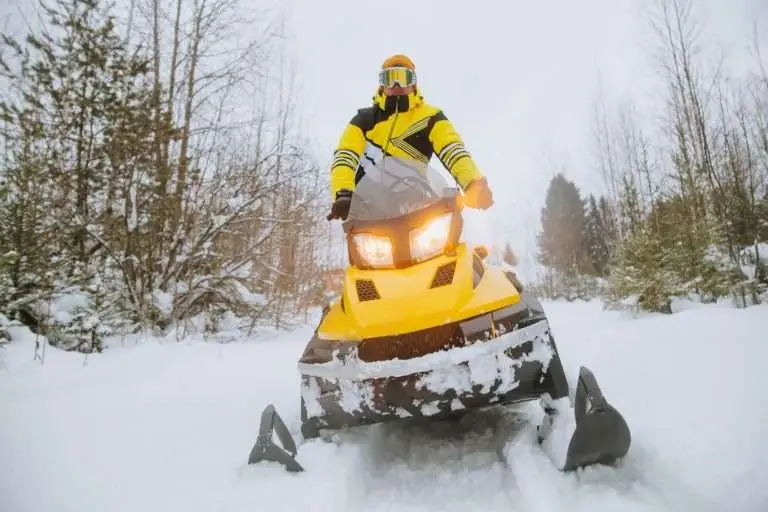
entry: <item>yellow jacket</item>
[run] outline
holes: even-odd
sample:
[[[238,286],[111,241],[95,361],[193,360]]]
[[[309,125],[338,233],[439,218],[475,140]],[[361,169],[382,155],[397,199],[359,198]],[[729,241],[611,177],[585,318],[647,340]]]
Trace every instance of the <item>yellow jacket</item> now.
[[[356,183],[362,176],[361,160],[366,157],[379,161],[376,157],[383,154],[415,159],[427,164],[435,153],[463,191],[472,181],[483,177],[453,126],[440,109],[425,102],[418,89],[408,95],[407,106],[401,104],[396,107],[397,97],[388,98],[379,90],[374,97],[374,105],[360,109],[347,125],[334,152],[331,167],[331,200],[336,199],[336,193],[342,189],[353,191]]]

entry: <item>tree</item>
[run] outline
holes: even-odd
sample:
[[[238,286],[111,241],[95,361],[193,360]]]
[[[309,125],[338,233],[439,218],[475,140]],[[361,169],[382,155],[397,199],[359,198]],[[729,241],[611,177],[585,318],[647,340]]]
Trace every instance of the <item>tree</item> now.
[[[632,295],[643,309],[668,312],[671,299],[675,294],[709,302],[730,293],[745,283],[738,260],[768,238],[768,134],[768,75],[756,40],[757,72],[751,76],[726,76],[722,58],[716,62],[710,75],[705,72],[708,61],[702,57],[702,43],[696,38],[700,27],[691,0],[658,0],[652,26],[659,41],[660,73],[665,89],[661,107],[663,122],[654,140],[644,128],[660,117],[643,119],[631,102],[622,102],[611,116],[604,95],[594,106],[593,124],[597,166],[602,176],[609,200],[601,198],[595,206],[590,198],[585,231],[586,244],[597,274],[603,273],[606,251],[610,296],[623,302]],[[598,236],[601,219],[606,229],[607,237]]]
[[[502,259],[505,263],[511,266],[518,266],[519,261],[516,255],[509,244],[510,243],[506,243],[503,250]]]
[[[604,239],[608,248],[608,260],[609,264],[613,260],[619,241],[618,221],[615,209],[611,202],[605,196],[601,196],[598,204],[599,214],[603,224],[603,233]]]
[[[542,230],[538,236],[539,254],[539,261],[544,265],[570,275],[575,275],[584,270],[588,260],[584,251],[583,228],[585,219],[584,206],[578,188],[560,173],[552,178],[547,193],[544,207],[541,213]]]
[[[271,27],[250,30],[248,40],[232,28],[247,22],[238,0],[204,0],[173,3],[170,51],[165,49],[163,2],[148,0],[150,25],[149,48],[129,45],[131,30],[141,31],[131,2],[127,38],[120,35],[119,21],[100,0],[57,0],[46,9],[41,30],[29,34],[23,44],[5,36],[0,71],[11,86],[0,102],[0,179],[0,272],[0,310],[24,315],[24,321],[62,347],[85,351],[100,350],[100,338],[116,325],[163,329],[200,317],[211,330],[228,313],[247,320],[250,328],[262,322],[282,323],[315,304],[305,298],[314,293],[319,280],[320,200],[325,198],[318,166],[302,147],[307,145],[292,122],[295,108],[282,66],[273,72]],[[77,305],[64,315],[51,314],[61,304]]]
[[[608,267],[610,260],[610,250],[611,238],[609,222],[604,216],[604,209],[605,207],[604,198],[600,198],[603,208],[598,207],[598,202],[593,195],[589,195],[588,207],[585,220],[584,237],[585,249],[588,255],[590,264],[589,269],[597,276],[603,277],[607,275]]]
[[[96,333],[100,315],[117,301],[105,298],[110,292],[121,293],[117,288],[106,290],[93,284],[115,269],[107,260],[108,239],[114,233],[103,230],[112,219],[125,173],[141,169],[150,133],[144,114],[149,91],[143,84],[149,71],[146,59],[129,49],[118,33],[114,19],[96,0],[58,0],[50,7],[43,7],[48,22],[40,34],[29,34],[25,48],[10,38],[5,38],[7,46],[15,51],[16,69],[6,66],[14,95],[0,106],[10,127],[4,133],[11,157],[4,163],[11,189],[8,209],[15,234],[10,239],[10,248],[18,254],[12,272],[17,293],[13,300],[16,307],[27,298],[47,295],[49,302],[62,294],[83,293],[84,299],[73,321],[83,325],[68,330],[75,336],[53,340],[70,348],[80,349],[84,343],[92,351],[101,348]]]
[[[557,297],[561,296],[569,298],[593,296],[595,292],[594,280],[586,278],[592,267],[585,242],[585,217],[584,204],[579,191],[574,183],[564,178],[563,174],[557,174],[550,182],[544,206],[541,213],[542,229],[538,237],[538,261],[547,267],[547,292],[550,296]]]

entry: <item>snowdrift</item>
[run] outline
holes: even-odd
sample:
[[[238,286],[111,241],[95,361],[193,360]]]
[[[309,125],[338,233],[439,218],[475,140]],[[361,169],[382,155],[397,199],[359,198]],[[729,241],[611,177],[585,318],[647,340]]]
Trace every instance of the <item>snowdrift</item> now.
[[[34,341],[19,328],[9,328],[14,341],[0,347],[0,510],[19,512],[47,510],[159,511],[326,510],[570,510],[650,510],[745,511],[768,510],[768,496],[763,469],[768,461],[768,446],[764,441],[768,404],[764,390],[768,387],[768,305],[738,310],[726,305],[691,306],[673,315],[630,315],[603,311],[598,301],[586,303],[545,303],[564,361],[578,361],[596,370],[610,399],[620,405],[633,431],[633,448],[617,468],[591,467],[568,475],[557,471],[534,444],[535,433],[526,421],[496,413],[478,413],[459,422],[428,425],[413,423],[364,427],[304,445],[301,461],[308,471],[297,475],[267,465],[249,466],[246,461],[264,405],[273,401],[295,435],[299,425],[295,363],[312,328],[224,345],[188,339],[177,342],[154,340],[114,342],[104,354],[88,357],[47,348],[44,364],[34,358]]]

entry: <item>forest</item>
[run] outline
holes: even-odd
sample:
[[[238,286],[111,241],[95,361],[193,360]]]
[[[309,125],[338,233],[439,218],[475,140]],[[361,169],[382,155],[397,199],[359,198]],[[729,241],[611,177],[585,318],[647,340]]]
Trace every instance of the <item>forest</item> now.
[[[724,59],[713,50],[707,51],[699,41],[701,27],[692,2],[661,2],[651,21],[657,40],[659,75],[664,86],[657,100],[659,115],[650,122],[631,101],[612,108],[601,98],[595,99],[592,131],[594,138],[595,170],[604,186],[601,193],[585,193],[561,171],[551,178],[542,212],[536,259],[546,269],[535,286],[548,297],[602,297],[608,305],[635,307],[646,311],[669,312],[672,297],[684,297],[709,303],[730,297],[740,306],[754,304],[767,297],[768,227],[768,71],[755,33],[751,50],[753,67],[749,73],[730,76]]]
[[[322,219],[328,206],[326,167],[308,151],[309,140],[302,128],[292,72],[282,55],[286,29],[279,13],[242,9],[238,0],[134,0],[120,12],[100,0],[54,0],[41,4],[39,28],[21,38],[3,34],[0,49],[0,247],[0,317],[25,324],[57,347],[85,352],[101,351],[103,338],[119,332],[176,328],[215,332],[234,323],[250,331],[265,326],[283,327],[304,321],[311,310],[324,304],[339,275],[340,257],[332,251],[332,230]],[[537,260],[544,270],[530,285],[546,297],[601,297],[614,306],[628,303],[649,311],[669,311],[672,297],[683,296],[711,302],[729,296],[746,306],[765,297],[768,230],[768,71],[755,36],[752,74],[732,76],[697,44],[697,20],[688,1],[662,2],[654,22],[665,89],[659,103],[662,114],[650,130],[631,102],[617,105],[596,99],[594,109],[595,170],[602,177],[604,191],[585,194],[562,173],[553,177],[541,213]],[[510,265],[518,261],[508,243],[500,256]]]
[[[40,6],[40,28],[22,39],[4,35],[0,49],[0,70],[4,93],[0,103],[0,312],[47,336],[53,346],[86,352],[101,350],[104,337],[122,330],[159,329],[180,325],[212,332],[229,322],[247,319],[247,328],[290,325],[323,300],[328,228],[318,221],[328,195],[318,163],[305,151],[306,141],[298,123],[290,70],[279,64],[283,36],[280,16],[269,12],[244,12],[236,0],[200,0],[195,2],[148,0],[133,1],[126,13],[117,12],[100,0],[57,0]]]

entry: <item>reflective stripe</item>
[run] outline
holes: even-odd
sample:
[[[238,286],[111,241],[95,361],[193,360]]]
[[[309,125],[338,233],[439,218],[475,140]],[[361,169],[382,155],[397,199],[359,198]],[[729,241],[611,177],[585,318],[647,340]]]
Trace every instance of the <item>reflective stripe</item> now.
[[[349,167],[354,170],[356,170],[359,162],[359,158],[357,154],[352,151],[344,149],[339,149],[334,152],[334,158],[332,162],[332,168],[338,166],[345,166]]]
[[[391,143],[403,151],[407,154],[414,159],[425,163],[428,162],[426,155],[421,154],[418,150],[399,137],[395,139],[392,139]]]
[[[439,154],[439,158],[449,170],[455,165],[455,163],[463,157],[469,157],[471,156],[464,146],[461,142],[454,142],[447,145],[443,149]]]

